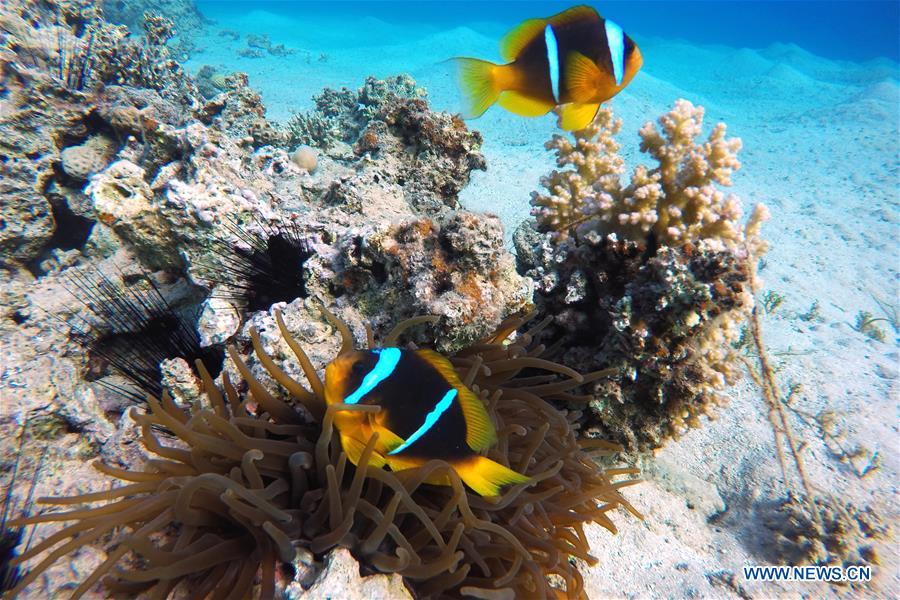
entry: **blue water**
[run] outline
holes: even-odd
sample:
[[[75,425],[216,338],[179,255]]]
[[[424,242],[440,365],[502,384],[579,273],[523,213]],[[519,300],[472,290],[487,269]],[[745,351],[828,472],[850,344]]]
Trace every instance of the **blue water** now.
[[[603,15],[621,24],[625,30],[647,36],[680,39],[699,44],[722,44],[737,47],[762,48],[777,42],[794,44],[822,57],[859,61],[882,57],[900,61],[900,2],[893,0],[882,1],[844,0],[839,1],[655,0],[614,1],[591,4]],[[303,2],[290,0],[234,2],[202,0],[195,3],[210,18],[254,10],[262,10],[288,16],[371,16],[388,23],[409,25],[424,24],[445,28],[468,26],[483,33],[495,33],[495,24],[508,28],[527,18],[550,15],[572,6],[575,2],[487,2],[430,0],[414,2],[380,1],[347,1]],[[403,40],[371,40],[354,34],[348,36],[347,45],[371,45],[375,42]],[[404,35],[416,35],[414,26],[410,28]]]

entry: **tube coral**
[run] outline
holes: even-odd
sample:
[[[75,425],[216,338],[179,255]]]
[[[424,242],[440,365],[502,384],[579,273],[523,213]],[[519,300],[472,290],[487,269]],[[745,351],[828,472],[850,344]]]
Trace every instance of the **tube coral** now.
[[[17,564],[48,553],[11,591],[12,597],[36,580],[54,561],[84,545],[99,542],[117,530],[107,558],[73,593],[77,599],[102,580],[110,591],[152,591],[155,597],[166,597],[180,585],[197,597],[245,598],[257,588],[261,599],[275,596],[277,562],[311,564],[333,547],[347,547],[370,570],[400,573],[420,597],[547,598],[559,592],[570,598],[584,598],[582,579],[570,556],[594,563],[583,527],[592,521],[616,532],[608,512],[620,506],[637,515],[618,489],[635,481],[612,482],[614,476],[634,474],[635,469],[600,470],[582,447],[614,453],[614,446],[598,440],[576,442],[571,423],[578,415],[561,413],[545,400],[566,398],[568,390],[609,374],[603,371],[572,378],[570,370],[539,358],[544,348],[534,341],[547,320],[512,339],[528,318],[511,317],[489,338],[450,357],[462,380],[484,401],[498,431],[499,442],[487,456],[530,476],[533,483],[513,486],[496,499],[485,499],[466,489],[453,469],[441,460],[397,473],[366,466],[375,441],[370,441],[357,468],[349,464],[331,424],[337,410],[380,410],[375,406],[324,405],[322,380],[276,309],[276,324],[307,378],[304,384],[292,378],[266,353],[255,328],[250,334],[257,361],[289,394],[269,390],[256,379],[235,347],[228,351],[244,382],[232,382],[224,371],[220,389],[198,361],[205,394],[202,401],[188,407],[178,406],[165,392],[160,399],[148,398],[148,413],[131,412],[142,430],[142,443],[155,457],[134,471],[97,463],[98,470],[126,483],[109,491],[39,501],[61,507],[87,503],[96,506],[18,519],[12,524],[72,522],[13,560]],[[406,328],[434,318],[422,317],[401,323],[383,339],[386,345],[394,344]],[[355,346],[348,325],[327,314],[342,336],[342,352]],[[441,471],[451,479],[450,487],[428,485],[422,482]],[[161,428],[172,432],[176,440],[162,440],[155,432]],[[523,369],[546,369],[546,375],[522,375]],[[369,330],[368,346],[375,343]]]
[[[515,235],[520,270],[536,281],[538,312],[554,316],[541,341],[561,349],[550,358],[581,370],[611,368],[618,374],[595,384],[591,400],[567,404],[571,408],[586,409],[582,425],[631,448],[657,448],[667,439],[699,425],[701,415],[714,416],[716,407],[727,401],[721,390],[739,376],[737,353],[732,347],[753,303],[749,282],[749,268],[758,225],[755,215],[745,233],[739,199],[722,191],[740,165],[737,156],[741,140],[726,137],[725,124],[718,124],[704,141],[696,141],[703,128],[703,109],[680,99],[673,110],[641,128],[641,148],[658,162],[655,168],[637,165],[629,181],[623,181],[624,165],[615,136],[622,126],[609,108],[602,108],[593,122],[571,138],[556,134],[545,146],[556,152],[559,167],[542,180],[545,190],[532,193],[534,224],[526,223]]]

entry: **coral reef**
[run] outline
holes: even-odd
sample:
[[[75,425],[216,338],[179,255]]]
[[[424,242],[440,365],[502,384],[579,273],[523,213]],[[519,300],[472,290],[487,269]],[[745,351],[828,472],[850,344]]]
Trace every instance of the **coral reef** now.
[[[559,168],[542,181],[546,191],[533,193],[535,223],[526,222],[514,235],[520,270],[535,281],[537,310],[555,318],[544,334],[544,342],[559,349],[555,359],[582,370],[612,369],[616,374],[594,385],[591,396],[571,400],[572,408],[587,408],[583,425],[631,448],[655,448],[690,427],[699,426],[701,415],[713,416],[715,407],[724,402],[723,388],[737,378],[739,364],[731,345],[754,302],[748,286],[748,238],[753,236],[740,225],[740,203],[734,196],[725,196],[717,185],[729,185],[732,172],[740,166],[736,156],[741,141],[726,138],[724,125],[717,125],[704,143],[695,142],[702,130],[703,110],[681,99],[672,111],[659,119],[660,129],[649,123],[641,129],[642,149],[658,161],[657,168],[638,166],[627,184],[620,179],[625,167],[615,137],[621,125],[609,108],[602,108],[591,125],[569,138],[556,134],[546,147],[556,152]],[[758,229],[759,214],[748,227]]]
[[[0,84],[6,92],[0,124],[2,150],[7,159],[0,166],[0,178],[6,197],[18,199],[4,204],[0,240],[4,264],[34,266],[41,255],[56,248],[75,249],[86,241],[95,217],[83,189],[88,176],[105,169],[130,135],[140,136],[146,118],[165,118],[181,125],[186,109],[199,103],[194,85],[177,64],[170,59],[163,44],[167,23],[157,20],[148,21],[148,30],[164,30],[141,45],[126,37],[124,28],[112,26],[97,17],[90,2],[5,4],[0,9],[3,47],[0,56]],[[29,23],[46,23],[46,28],[31,27]]]
[[[340,143],[349,145],[354,143],[370,120],[374,118],[385,102],[402,98],[424,98],[426,94],[424,90],[416,87],[415,81],[409,75],[400,75],[387,80],[379,80],[374,77],[369,77],[361,88],[355,92],[346,88],[335,90],[327,88],[313,99],[316,108],[312,111],[295,115],[287,124],[289,142],[297,144],[307,144],[325,148],[330,148]]]
[[[110,22],[126,26],[132,31],[140,31],[146,13],[154,15],[164,15],[173,22],[176,32],[182,33],[195,31],[206,24],[206,20],[196,6],[192,0],[102,0],[103,17]]]
[[[816,497],[812,504],[803,499],[791,495],[775,506],[765,517],[764,525],[775,535],[774,544],[769,546],[770,554],[767,558],[776,564],[805,565],[880,565],[877,549],[878,541],[889,537],[889,527],[869,508],[861,509],[833,498]],[[811,507],[817,511],[814,515],[810,513]]]
[[[552,597],[585,598],[582,577],[568,555],[593,563],[582,526],[592,520],[615,532],[607,512],[621,506],[635,512],[618,490],[631,481],[613,483],[612,476],[634,474],[635,469],[600,470],[577,442],[569,418],[544,401],[580,384],[584,379],[558,375],[570,371],[542,360],[531,335],[546,324],[511,339],[526,321],[517,317],[504,322],[496,333],[450,358],[462,379],[480,396],[496,423],[500,441],[488,456],[528,474],[533,482],[511,487],[493,502],[467,491],[451,466],[435,460],[422,467],[394,473],[366,465],[374,444],[370,441],[357,469],[349,466],[331,425],[336,410],[378,410],[371,406],[332,405],[326,411],[322,382],[298,340],[289,332],[280,312],[274,311],[274,322],[308,380],[304,386],[269,357],[255,329],[250,332],[256,359],[270,377],[290,393],[286,395],[258,381],[234,347],[229,350],[237,377],[250,391],[243,399],[226,371],[219,388],[201,367],[203,397],[188,407],[178,406],[168,395],[149,400],[148,414],[131,413],[141,427],[141,441],[154,460],[138,471],[97,462],[96,469],[128,484],[98,493],[38,500],[59,506],[103,502],[102,506],[15,519],[11,525],[75,521],[13,560],[14,566],[50,550],[49,556],[16,584],[13,595],[33,584],[48,566],[65,554],[125,527],[115,535],[106,560],[89,574],[72,593],[77,598],[92,590],[102,578],[108,591],[133,592],[149,590],[166,595],[185,582],[194,594],[217,593],[245,597],[258,585],[260,598],[275,597],[277,563],[296,563],[301,574],[314,568],[324,552],[339,546],[349,548],[361,562],[376,571],[401,574],[419,597]],[[328,315],[341,335],[342,353],[355,345],[349,326]],[[445,472],[453,486],[430,486],[422,482],[439,472]],[[153,429],[168,428],[187,449],[167,443]],[[421,318],[397,325],[386,337],[389,344]],[[523,368],[549,369],[550,376],[518,378]],[[609,451],[612,446],[596,441],[593,446]]]

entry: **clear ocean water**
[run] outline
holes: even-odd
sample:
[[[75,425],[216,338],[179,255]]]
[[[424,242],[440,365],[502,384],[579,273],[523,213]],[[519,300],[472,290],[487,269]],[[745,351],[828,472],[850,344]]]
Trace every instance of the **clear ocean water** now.
[[[702,44],[721,44],[737,47],[761,48],[776,42],[791,43],[824,57],[859,61],[882,57],[900,61],[900,3],[895,1],[847,0],[650,0],[611,1],[592,4],[602,14],[615,19],[627,30],[641,36],[656,36]],[[527,18],[553,14],[574,4],[570,2],[496,1],[345,1],[307,2],[286,0],[234,1],[200,0],[195,4],[210,18],[245,18],[253,11],[265,11],[290,18],[321,17],[354,19],[370,17],[403,27],[396,31],[396,41],[408,40],[423,35],[422,28],[449,29],[463,25],[485,33],[495,33],[497,28],[506,29]],[[347,30],[346,45],[367,45],[375,41],[360,32]]]

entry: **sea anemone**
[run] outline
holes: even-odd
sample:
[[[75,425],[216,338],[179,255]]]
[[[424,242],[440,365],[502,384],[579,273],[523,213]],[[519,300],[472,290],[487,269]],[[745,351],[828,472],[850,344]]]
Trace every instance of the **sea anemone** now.
[[[127,484],[103,492],[38,500],[59,507],[91,503],[95,506],[13,520],[12,525],[53,522],[72,522],[14,559],[15,566],[48,552],[10,591],[12,597],[33,582],[55,561],[81,547],[112,539],[107,558],[72,593],[77,599],[102,580],[110,592],[153,591],[153,597],[165,598],[178,586],[198,597],[227,598],[274,598],[280,562],[313,565],[334,547],[348,547],[368,572],[400,573],[417,597],[542,598],[553,597],[584,598],[586,593],[574,557],[594,564],[583,526],[592,521],[616,532],[608,512],[620,506],[640,517],[619,492],[634,479],[614,482],[612,478],[637,472],[626,468],[602,470],[585,450],[589,447],[609,456],[616,448],[601,440],[576,441],[572,426],[578,415],[561,413],[546,401],[608,374],[604,371],[575,377],[570,370],[540,358],[543,347],[532,343],[545,321],[514,337],[530,317],[517,316],[507,319],[493,336],[450,357],[462,380],[484,401],[496,425],[499,441],[487,456],[531,477],[531,483],[512,486],[497,498],[484,498],[466,488],[451,466],[439,460],[400,473],[366,466],[375,441],[371,439],[357,468],[349,463],[331,426],[336,410],[380,410],[377,406],[324,405],[322,381],[303,349],[287,329],[279,310],[273,311],[279,330],[295,355],[308,381],[304,384],[290,377],[264,350],[256,329],[249,333],[258,362],[290,395],[287,403],[256,379],[234,347],[228,351],[244,382],[232,382],[224,371],[219,389],[201,362],[197,363],[205,393],[202,402],[180,407],[165,393],[158,399],[149,396],[147,413],[131,409],[147,450],[156,456],[140,469],[124,469],[97,462],[96,469]],[[350,327],[322,309],[342,337],[342,353],[354,349]],[[407,328],[436,318],[420,317],[398,324],[382,342],[393,346]],[[422,482],[443,471],[452,486],[434,486]],[[158,430],[170,431],[175,438],[163,440]],[[374,334],[367,329],[367,346],[374,346]]]

